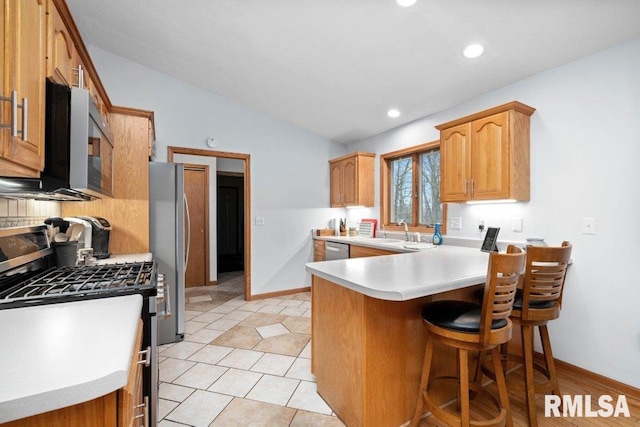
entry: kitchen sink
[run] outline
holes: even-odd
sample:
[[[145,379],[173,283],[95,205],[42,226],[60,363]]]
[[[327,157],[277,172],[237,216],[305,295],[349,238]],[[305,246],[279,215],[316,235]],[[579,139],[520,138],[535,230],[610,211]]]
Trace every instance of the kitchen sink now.
[[[371,240],[374,243],[383,243],[381,244],[388,243],[397,243],[404,242],[404,240],[387,238],[375,238]]]

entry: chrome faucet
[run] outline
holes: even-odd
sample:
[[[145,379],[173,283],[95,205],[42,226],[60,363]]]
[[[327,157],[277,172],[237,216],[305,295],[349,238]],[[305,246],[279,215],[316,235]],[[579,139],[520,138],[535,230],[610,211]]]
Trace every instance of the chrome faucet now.
[[[408,225],[407,224],[405,221],[406,220],[401,219],[397,224],[398,226],[403,225],[404,225],[405,233],[405,241],[409,241]]]

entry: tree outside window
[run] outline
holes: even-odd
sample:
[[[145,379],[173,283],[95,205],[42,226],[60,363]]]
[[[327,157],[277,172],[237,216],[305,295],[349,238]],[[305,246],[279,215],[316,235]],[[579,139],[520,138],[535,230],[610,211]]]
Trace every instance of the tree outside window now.
[[[390,230],[395,225],[403,219],[414,231],[425,231],[432,230],[435,223],[440,223],[444,226],[443,219],[447,216],[440,199],[440,160],[439,141],[433,142],[387,154],[381,155],[381,177],[382,181],[381,208],[382,223]]]

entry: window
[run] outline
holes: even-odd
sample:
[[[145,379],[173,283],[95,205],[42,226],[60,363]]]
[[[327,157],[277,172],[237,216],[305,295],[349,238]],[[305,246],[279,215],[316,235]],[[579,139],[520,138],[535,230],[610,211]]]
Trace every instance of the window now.
[[[413,231],[432,231],[435,223],[441,223],[443,231],[445,231],[443,218],[446,218],[446,209],[440,201],[440,159],[439,140],[391,153],[381,155],[381,213],[382,223],[388,231],[393,229],[403,219]]]

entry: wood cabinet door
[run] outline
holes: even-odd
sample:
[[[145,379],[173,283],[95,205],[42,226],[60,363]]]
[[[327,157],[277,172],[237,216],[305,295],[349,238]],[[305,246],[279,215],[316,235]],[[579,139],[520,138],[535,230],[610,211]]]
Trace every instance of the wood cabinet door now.
[[[335,162],[330,164],[330,207],[339,207],[343,206],[343,180],[344,182],[343,173],[343,162]]]
[[[441,143],[440,147],[441,163],[441,192],[440,197],[442,202],[456,202],[468,200],[470,193],[470,178],[471,174],[470,161],[471,159],[470,124],[466,123],[450,128],[441,131]]]
[[[76,74],[78,66],[78,58],[75,52],[73,41],[69,32],[52,0],[48,0],[47,4],[48,16],[49,21],[47,34],[49,39],[47,43],[48,54],[47,71],[47,76],[51,78],[54,82],[72,87],[77,80]]]
[[[0,157],[35,171],[42,171],[44,167],[44,121],[45,87],[45,43],[46,39],[45,10],[44,0],[24,0],[20,1],[4,1],[4,20],[4,72],[2,86],[2,95],[9,98],[13,90],[17,91],[18,103],[23,104],[23,98],[27,98],[27,139],[20,134],[13,138],[9,129],[3,129],[2,134]],[[11,103],[2,101],[2,115],[4,123],[11,123]],[[18,109],[18,130],[24,130],[25,126],[22,119],[22,110]]]
[[[314,262],[325,261],[325,241],[319,240],[314,240]]]
[[[358,157],[352,157],[354,158],[347,159],[343,161],[343,203],[344,206],[357,205],[359,204],[358,183],[359,176],[358,175]]]
[[[471,125],[472,133],[471,176],[473,180],[472,199],[484,200],[505,198],[509,198],[509,166],[510,160],[509,147],[508,112],[504,112],[473,121]]]

